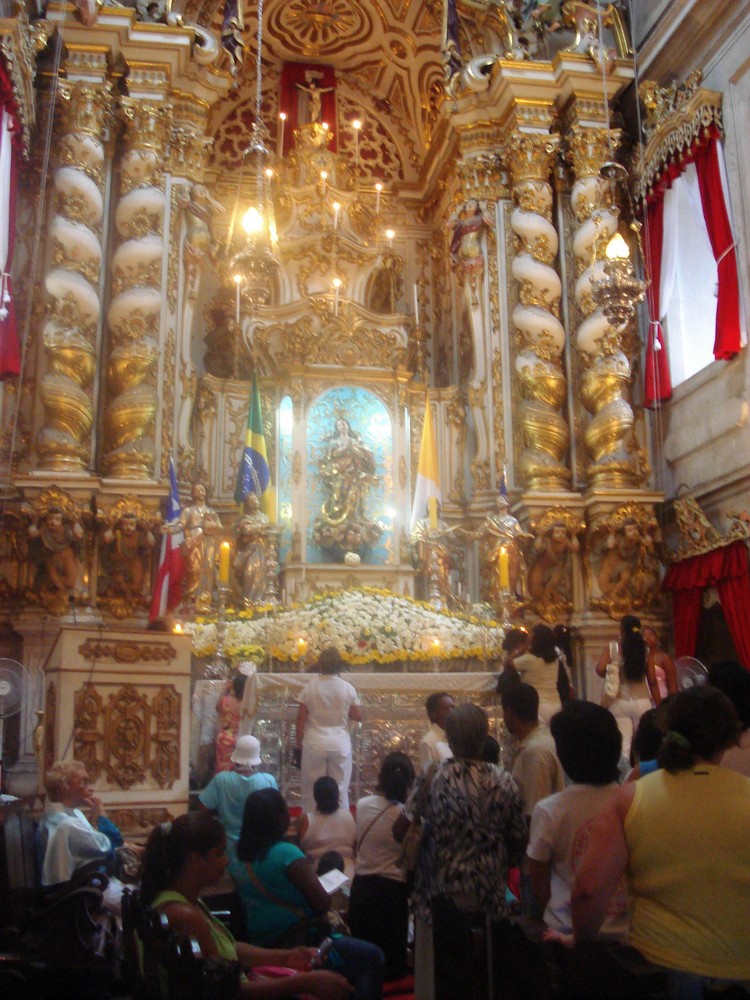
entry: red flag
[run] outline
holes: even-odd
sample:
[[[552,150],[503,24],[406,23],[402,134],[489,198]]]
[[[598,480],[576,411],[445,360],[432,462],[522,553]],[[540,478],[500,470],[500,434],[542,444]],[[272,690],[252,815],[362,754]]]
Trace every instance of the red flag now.
[[[182,513],[173,459],[170,457],[169,471],[170,489],[167,511],[167,525],[172,526],[173,530],[164,532],[162,536],[161,550],[150,614],[150,621],[165,615],[179,604],[181,597],[181,586],[184,568],[181,546],[184,536],[179,520]]]

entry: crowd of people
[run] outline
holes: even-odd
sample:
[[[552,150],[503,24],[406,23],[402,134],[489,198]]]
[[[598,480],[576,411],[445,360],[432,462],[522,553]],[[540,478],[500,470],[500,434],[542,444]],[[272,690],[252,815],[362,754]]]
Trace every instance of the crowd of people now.
[[[565,637],[542,625],[508,632],[497,688],[506,730],[513,742],[513,764],[503,768],[485,710],[440,690],[425,703],[428,725],[415,762],[398,750],[383,758],[375,791],[348,808],[351,748],[347,726],[363,713],[354,687],[338,676],[343,664],[337,650],[325,650],[316,665],[319,673],[300,694],[297,739],[306,795],[302,814],[295,823],[273,776],[263,771],[260,742],[253,736],[240,737],[231,756],[231,770],[218,772],[199,797],[201,809],[153,829],[142,857],[140,891],[143,902],[164,912],[177,932],[196,938],[204,954],[233,959],[242,966],[242,995],[264,997],[305,996],[380,1000],[383,982],[405,978],[411,967],[409,948],[413,926],[413,989],[416,1000],[452,1000],[484,995],[487,981],[507,1000],[661,997],[677,1000],[746,996],[750,985],[750,933],[745,912],[750,884],[750,673],[738,664],[713,664],[707,684],[678,691],[675,667],[653,631],[628,614],[595,668],[605,681],[601,704],[575,698]],[[84,864],[112,867],[123,842],[119,831],[107,819],[82,763],[56,763],[46,777],[50,805],[38,831],[44,883],[63,882]],[[241,930],[235,939],[204,902],[225,880],[240,903]],[[319,876],[339,868],[349,896],[343,907]]]

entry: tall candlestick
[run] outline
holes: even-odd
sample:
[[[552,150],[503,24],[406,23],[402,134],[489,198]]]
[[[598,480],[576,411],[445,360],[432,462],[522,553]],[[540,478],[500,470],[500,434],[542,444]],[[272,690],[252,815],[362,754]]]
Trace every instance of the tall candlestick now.
[[[234,279],[236,286],[236,307],[235,311],[236,315],[236,322],[239,327],[240,324],[240,311],[241,297],[240,287],[241,279],[239,275],[235,275]]]
[[[277,152],[278,157],[282,158],[284,154],[285,121],[287,117],[286,113],[282,111],[279,115],[279,118],[281,122],[280,133],[280,139]]]
[[[338,317],[339,297],[339,292],[342,282],[342,281],[339,277],[335,277],[332,281],[332,284],[334,288],[334,294],[335,298],[334,305],[334,315]]]
[[[429,526],[431,530],[436,530],[438,526],[437,498],[433,496],[430,496],[427,501],[429,521]]]
[[[219,564],[219,580],[221,584],[227,585],[229,582],[230,558],[230,544],[227,540],[220,543]]]
[[[413,287],[414,300],[415,318],[415,325],[419,328],[419,311],[418,290],[418,286],[416,282]]]
[[[359,174],[359,133],[362,126],[361,120],[357,119],[352,121],[352,126],[354,130],[355,140],[355,184],[358,180]]]
[[[376,216],[380,214],[380,200],[382,188],[382,185],[379,181],[375,186],[376,193],[375,212]]]
[[[327,178],[328,175],[327,172],[323,170],[320,173],[321,182],[322,186],[322,195],[325,199],[326,190]]]
[[[332,208],[333,206],[334,218],[334,231],[336,231],[338,227],[339,213],[341,207],[338,202],[334,202]]]
[[[500,586],[502,590],[509,590],[509,554],[504,546],[500,550],[498,563],[499,579]]]

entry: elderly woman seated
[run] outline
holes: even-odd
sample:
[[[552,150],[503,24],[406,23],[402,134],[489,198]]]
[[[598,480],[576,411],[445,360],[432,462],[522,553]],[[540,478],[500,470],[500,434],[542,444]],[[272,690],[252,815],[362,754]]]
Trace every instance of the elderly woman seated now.
[[[81,868],[93,862],[99,862],[103,868],[112,868],[115,849],[123,845],[123,838],[118,828],[105,816],[101,798],[94,793],[92,783],[84,764],[75,760],[55,762],[46,774],[45,783],[49,801],[39,825],[38,840],[42,862],[42,885],[49,885],[67,881]],[[95,827],[83,812],[84,807],[89,810]]]

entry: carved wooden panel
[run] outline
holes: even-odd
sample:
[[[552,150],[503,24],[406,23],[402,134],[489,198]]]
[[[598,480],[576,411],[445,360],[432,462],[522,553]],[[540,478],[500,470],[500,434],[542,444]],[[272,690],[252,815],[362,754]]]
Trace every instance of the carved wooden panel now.
[[[155,641],[143,642],[131,640],[101,640],[87,639],[79,648],[79,654],[86,660],[109,660],[119,663],[133,664],[138,663],[171,662],[177,655],[175,648],[167,641]]]
[[[101,690],[112,686],[87,683],[75,694],[74,757],[85,763],[93,780],[105,774],[107,780],[124,789],[139,785],[157,785],[161,788],[170,788],[179,779],[180,767],[179,727],[180,723],[181,695],[172,685],[161,685],[152,693],[154,685],[125,684],[107,692],[105,701]]]

